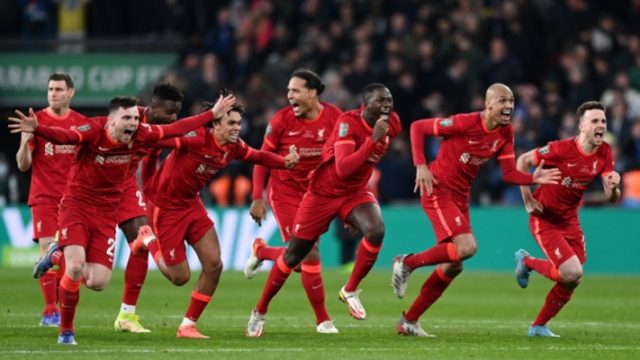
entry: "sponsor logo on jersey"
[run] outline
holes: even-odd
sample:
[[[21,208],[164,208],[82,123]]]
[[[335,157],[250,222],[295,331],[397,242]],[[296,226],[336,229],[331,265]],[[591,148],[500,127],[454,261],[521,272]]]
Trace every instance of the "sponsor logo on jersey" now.
[[[439,124],[442,127],[449,127],[453,125],[453,119],[449,118],[447,118],[440,121]]]
[[[339,137],[344,137],[347,135],[349,127],[349,125],[350,124],[342,122],[344,123],[340,123],[339,128]]]
[[[96,163],[100,164],[104,164],[105,159],[103,155],[99,154],[98,154],[95,159]]]
[[[539,147],[538,152],[541,156],[542,155],[548,154],[550,150],[548,145],[545,146],[540,148]]]
[[[184,135],[184,137],[195,137],[197,134],[198,133],[194,130],[193,130],[189,132]]]
[[[81,132],[85,132],[91,129],[91,125],[87,124],[83,124],[85,125],[82,125],[78,127],[77,126],[77,130]]]
[[[204,174],[207,168],[207,165],[205,164],[200,164],[196,170],[196,173],[199,174]]]

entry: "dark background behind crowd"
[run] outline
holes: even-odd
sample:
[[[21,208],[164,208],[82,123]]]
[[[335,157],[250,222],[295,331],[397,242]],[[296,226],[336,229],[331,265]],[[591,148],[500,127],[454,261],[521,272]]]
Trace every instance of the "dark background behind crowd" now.
[[[613,146],[617,170],[623,174],[624,206],[640,206],[640,0],[585,1],[581,0],[453,0],[431,1],[405,0],[243,0],[221,1],[191,0],[18,0],[0,2],[0,51],[93,51],[97,50],[179,52],[179,61],[159,80],[177,85],[186,94],[182,116],[200,112],[202,101],[214,99],[222,87],[234,89],[248,110],[242,136],[253,147],[259,147],[268,121],[279,108],[286,105],[286,87],[290,73],[298,67],[308,67],[319,73],[327,86],[322,98],[346,110],[359,105],[358,93],[367,83],[382,82],[389,87],[406,131],[394,143],[370,182],[384,204],[418,200],[413,193],[414,175],[407,128],[416,119],[482,110],[485,88],[499,81],[512,87],[517,98],[513,119],[517,155],[551,140],[578,135],[574,110],[584,101],[596,99],[606,103],[609,132],[605,139]],[[0,201],[7,203],[26,202],[29,175],[17,172],[14,159],[20,136],[10,136],[6,130],[1,130],[0,179]],[[202,191],[204,200],[224,206],[246,204],[250,189],[251,166],[235,164]],[[503,184],[498,164],[494,160],[482,169],[472,191],[472,204],[521,204],[519,188]],[[600,204],[603,198],[600,184],[594,184],[585,201],[590,204]],[[438,152],[439,139],[430,139],[425,148],[429,159]],[[104,109],[80,108],[72,107],[91,115]],[[148,103],[149,93],[137,94]]]

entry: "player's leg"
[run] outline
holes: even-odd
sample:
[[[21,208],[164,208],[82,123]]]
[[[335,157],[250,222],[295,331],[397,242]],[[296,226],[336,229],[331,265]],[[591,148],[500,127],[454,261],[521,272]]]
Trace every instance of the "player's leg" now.
[[[321,263],[319,249],[319,243],[317,240],[309,253],[303,260],[301,264],[301,281],[308,299],[314,311],[316,318],[317,331],[321,333],[337,333],[338,331],[331,320],[325,305],[325,291],[323,283],[323,279],[321,273]]]
[[[343,201],[324,197],[311,193],[307,193],[300,204],[293,227],[293,236],[288,243],[286,251],[276,259],[275,263],[270,272],[261,296],[255,308],[252,312],[245,334],[250,337],[262,336],[265,315],[269,305],[274,296],[278,293],[288,278],[291,272],[312,250],[318,237],[327,230],[333,217],[337,214]]]
[[[401,334],[411,336],[429,336],[418,324],[419,319],[441,296],[455,277],[459,275],[463,269],[463,263],[460,261],[452,263],[446,263],[438,265],[434,271],[423,284],[417,297],[407,311],[403,313],[400,320],[396,326],[396,331]]]
[[[530,328],[528,334],[530,336],[558,337],[546,325],[549,320],[556,316],[571,298],[575,289],[579,285],[583,272],[582,264],[586,261],[583,234],[577,222],[560,226],[536,219],[532,221],[535,237],[548,258],[548,266],[556,269],[557,279],[555,284],[549,292],[542,308]]]
[[[58,206],[36,205],[31,207],[32,212],[33,230],[33,240],[38,243],[40,252],[40,258],[45,257],[51,243],[55,241],[55,234],[57,230],[58,222]],[[57,269],[53,268],[43,273],[39,280],[39,284],[45,304],[40,321],[40,326],[58,326],[60,314],[56,304],[57,298],[59,275]]]
[[[209,338],[197,331],[196,324],[199,318],[210,301],[217,287],[222,269],[222,265],[219,242],[215,230],[211,227],[200,240],[192,244],[202,266],[201,272],[195,287],[191,294],[190,304],[179,327],[177,337],[194,338]]]
[[[40,326],[58,326],[60,314],[56,303],[57,299],[58,283],[58,272],[55,268],[47,271],[38,279],[42,295],[45,302],[45,305],[40,322]],[[36,239],[39,245],[41,257],[45,256],[50,245],[54,241],[54,237],[41,237],[43,238]]]
[[[380,251],[385,232],[385,228],[380,208],[373,194],[367,191],[363,191],[349,196],[344,203],[340,211],[340,218],[353,226],[363,234],[363,236],[356,250],[356,256],[353,269],[347,282],[339,291],[339,297],[347,306],[350,313],[355,319],[362,320],[366,319],[366,311],[360,302],[359,295],[358,286],[374,265]]]
[[[291,227],[295,218],[297,210],[302,198],[303,194],[296,198],[288,197],[282,198],[278,196],[274,196],[270,188],[269,193],[269,202],[271,206],[273,214],[280,230],[281,238],[284,242],[288,242],[291,236]],[[244,266],[244,273],[246,278],[251,279],[256,275],[259,268],[265,260],[274,261],[285,251],[286,247],[280,246],[268,246],[262,238],[254,238],[252,245],[252,251]]]
[[[434,229],[438,243],[434,246],[420,253],[408,255],[404,260],[404,264],[411,271],[419,267],[464,260],[474,255],[477,249],[477,245],[475,239],[471,233],[471,228],[469,223],[468,206],[464,201],[459,201],[448,194],[434,191],[431,196],[426,195],[422,197],[422,206]],[[443,241],[447,239],[454,239],[454,241]]]
[[[61,310],[61,318],[59,332],[58,343],[68,345],[75,345],[75,335],[74,320],[77,307],[79,300],[79,292],[86,262],[86,256],[84,247],[80,245],[69,245],[63,247],[65,266],[65,272],[60,281],[59,295]],[[72,234],[78,233],[72,230]]]
[[[136,314],[136,307],[138,299],[148,271],[148,251],[144,250],[135,253],[131,252],[125,269],[124,286],[121,307],[114,324],[115,331],[138,333],[147,333],[151,331],[144,328],[140,323],[139,318]],[[129,244],[133,243],[139,236],[144,236],[145,229],[150,232],[146,216],[137,216],[121,222],[118,225],[124,234],[126,239]]]

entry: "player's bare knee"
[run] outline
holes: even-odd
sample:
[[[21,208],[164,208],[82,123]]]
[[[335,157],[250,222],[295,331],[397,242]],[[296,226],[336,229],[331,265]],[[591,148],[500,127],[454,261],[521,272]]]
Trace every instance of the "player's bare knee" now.
[[[370,243],[374,245],[379,246],[382,244],[385,234],[385,229],[383,225],[381,225],[374,227],[364,232],[364,235],[369,242]]]
[[[99,279],[95,279],[89,278],[90,279],[86,279],[86,287],[92,290],[97,291],[102,291],[106,289],[108,284],[106,281],[103,281]]]
[[[457,246],[458,251],[458,255],[460,259],[467,259],[473,256],[477,251],[477,246],[475,242],[466,242]]]
[[[190,279],[190,274],[189,272],[185,273],[180,272],[182,273],[171,274],[170,279],[173,284],[177,286],[182,286],[188,283]]]
[[[202,270],[203,272],[215,274],[216,273],[221,273],[223,268],[223,264],[220,258],[209,261],[207,263],[202,265]]]
[[[582,278],[583,272],[581,268],[574,268],[572,269],[563,270],[559,272],[559,281],[563,284],[577,286]]]
[[[83,276],[83,271],[85,267],[85,263],[84,262],[74,261],[68,261],[67,259],[66,264],[66,273],[70,275],[70,277],[75,279],[80,278]]]

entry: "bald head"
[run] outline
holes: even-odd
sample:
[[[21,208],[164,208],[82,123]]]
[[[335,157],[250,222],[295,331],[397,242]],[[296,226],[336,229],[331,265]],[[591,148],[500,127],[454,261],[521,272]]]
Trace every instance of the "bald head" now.
[[[510,120],[515,104],[515,99],[513,93],[509,87],[500,83],[495,83],[487,89],[485,97],[485,109],[484,116],[487,122],[486,124],[488,129],[492,130],[499,126],[506,126],[510,124]]]
[[[485,96],[485,101],[489,101],[499,97],[502,96],[506,96],[513,97],[513,93],[509,87],[501,83],[496,83],[490,86],[487,88]]]

